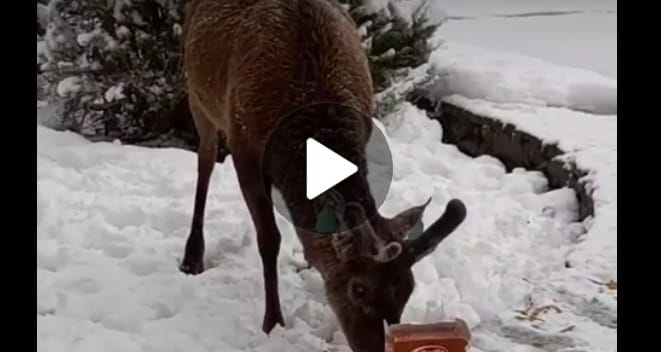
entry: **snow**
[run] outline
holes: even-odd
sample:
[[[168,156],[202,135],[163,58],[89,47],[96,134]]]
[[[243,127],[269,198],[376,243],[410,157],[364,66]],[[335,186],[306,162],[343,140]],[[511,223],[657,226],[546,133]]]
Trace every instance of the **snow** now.
[[[40,64],[44,62],[47,62],[49,54],[50,54],[47,46],[46,41],[37,41],[37,64]]]
[[[430,61],[436,73],[442,76],[432,89],[437,98],[452,94],[458,94],[469,98],[485,100],[502,103],[523,103],[533,106],[566,107],[574,110],[590,112],[597,114],[617,114],[617,81],[594,72],[551,63],[543,60],[523,55],[504,52],[447,40],[444,45],[431,54]]]
[[[57,89],[57,93],[60,97],[64,97],[71,94],[78,92],[81,88],[81,82],[80,78],[75,76],[71,76],[63,79],[58,83]]]
[[[104,95],[106,101],[111,102],[115,100],[120,100],[125,98],[125,96],[123,93],[123,85],[119,84],[121,85],[115,86],[113,86],[109,87]]]
[[[263,304],[261,266],[254,239],[255,234],[237,184],[231,158],[214,170],[206,222],[208,270],[202,276],[188,277],[177,270],[189,226],[195,181],[195,154],[181,150],[149,149],[105,143],[90,143],[71,133],[57,132],[38,126],[37,186],[38,344],[40,351],[84,351],[88,350],[139,351],[272,351],[347,350],[335,319],[325,302],[320,276],[311,269],[296,274],[296,264],[302,261],[301,249],[289,224],[282,218],[277,219],[284,236],[279,263],[281,296],[287,328],[275,331],[269,339],[260,332]],[[464,199],[470,212],[466,221],[435,253],[415,267],[418,285],[404,313],[403,321],[434,321],[458,316],[468,321],[476,337],[474,351],[512,351],[517,346],[543,338],[567,345],[603,342],[603,351],[610,351],[607,329],[589,321],[574,322],[575,330],[558,337],[557,330],[567,327],[567,316],[548,312],[549,331],[539,331],[516,320],[513,309],[523,308],[530,297],[541,305],[547,297],[539,295],[540,288],[548,287],[548,277],[568,275],[563,263],[569,250],[580,258],[584,254],[571,239],[576,203],[572,190],[564,189],[546,192],[546,179],[539,173],[520,170],[507,174],[502,164],[492,157],[469,158],[450,145],[440,143],[442,128],[419,110],[406,103],[385,121],[394,160],[395,176],[388,198],[381,210],[386,216],[433,197],[423,220],[428,224],[438,216],[451,197]],[[522,332],[520,340],[503,338],[506,328]],[[585,336],[592,331],[605,336],[595,342]]]
[[[473,0],[433,0],[434,5],[448,13],[449,20],[440,27],[438,35],[441,39],[469,44],[492,49],[532,56],[558,64],[595,71],[611,78],[617,78],[617,0],[553,0],[501,0],[495,1]]]
[[[124,26],[119,26],[116,30],[116,35],[120,38],[125,38],[129,36],[130,36],[131,33],[128,27]],[[173,28],[180,28],[181,26],[177,24],[175,24]],[[179,31],[174,33],[178,34],[177,35],[181,34],[181,31]]]
[[[49,7],[46,5],[37,2],[36,6],[36,10],[37,20],[44,28],[47,23],[49,15]]]
[[[92,31],[94,32],[84,33],[79,33],[76,39],[77,43],[82,46],[87,46],[90,42],[98,33],[97,31]]]
[[[617,10],[617,0],[555,0],[551,2],[544,0],[502,0],[486,2],[479,0],[436,0],[435,5],[442,8],[452,17],[467,18],[477,18],[498,15],[498,16],[522,14],[535,15],[560,15],[567,13],[612,13]]]

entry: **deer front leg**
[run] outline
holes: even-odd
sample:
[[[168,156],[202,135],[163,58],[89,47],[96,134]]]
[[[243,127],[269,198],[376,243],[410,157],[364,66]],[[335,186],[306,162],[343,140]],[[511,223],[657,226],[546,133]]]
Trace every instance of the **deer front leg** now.
[[[234,162],[243,196],[249,209],[256,232],[259,252],[262,261],[265,296],[265,311],[262,328],[264,332],[268,334],[276,324],[285,325],[280,306],[278,283],[277,258],[279,253],[281,237],[275,221],[272,204],[270,200],[271,185],[270,181],[260,177],[262,171],[259,158],[244,153],[233,153]]]
[[[194,209],[190,233],[186,244],[184,258],[180,266],[180,270],[185,273],[195,275],[204,271],[204,237],[203,232],[205,208],[207,197],[209,182],[212,173],[216,162],[219,138],[216,130],[212,124],[203,116],[199,110],[194,109],[195,105],[191,104],[191,112],[193,116],[200,140],[197,153],[198,157],[198,173],[194,205]]]

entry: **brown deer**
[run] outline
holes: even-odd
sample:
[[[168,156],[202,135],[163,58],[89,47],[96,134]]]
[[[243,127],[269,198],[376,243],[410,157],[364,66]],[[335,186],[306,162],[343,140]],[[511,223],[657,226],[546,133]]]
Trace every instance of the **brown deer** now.
[[[466,210],[461,200],[450,201],[444,214],[416,239],[407,238],[409,232],[420,219],[427,203],[404,211],[391,219],[379,215],[367,182],[366,144],[372,130],[371,118],[374,107],[372,81],[365,52],[355,25],[348,13],[334,0],[191,0],[187,13],[184,28],[184,66],[190,107],[199,136],[197,185],[191,229],[180,270],[191,275],[203,272],[204,238],[203,234],[204,214],[210,176],[214,167],[220,132],[224,136],[231,154],[243,197],[248,208],[256,231],[258,248],[262,260],[265,295],[265,311],[262,329],[268,334],[277,323],[284,326],[278,291],[277,260],[281,239],[275,220],[271,194],[273,186],[282,195],[303,246],[305,259],[323,276],[328,301],[335,313],[352,349],[357,352],[382,352],[384,347],[383,322],[397,323],[415,285],[411,266],[429,253],[465,219]],[[328,203],[330,192],[309,201],[305,196],[305,140],[313,137],[359,167],[359,171],[331,189],[344,203],[344,212],[339,215],[348,227],[330,235],[321,235],[312,231],[322,208]]]

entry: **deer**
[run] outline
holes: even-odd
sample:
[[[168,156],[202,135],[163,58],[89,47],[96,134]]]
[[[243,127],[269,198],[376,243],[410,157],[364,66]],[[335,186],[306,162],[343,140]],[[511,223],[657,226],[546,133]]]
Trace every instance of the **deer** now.
[[[277,190],[286,204],[308,265],[319,272],[324,282],[327,301],[334,313],[351,349],[356,352],[382,352],[384,348],[384,323],[397,325],[414,288],[413,266],[430,253],[464,221],[467,209],[460,199],[450,199],[443,214],[416,237],[411,236],[431,199],[390,217],[380,216],[367,180],[366,144],[372,131],[372,120],[375,110],[374,90],[368,60],[356,25],[347,11],[335,0],[191,0],[186,11],[183,28],[183,70],[189,106],[199,138],[197,153],[197,178],[191,226],[179,268],[184,274],[197,275],[204,271],[204,214],[210,178],[214,169],[220,136],[225,140],[255,232],[262,266],[265,303],[262,330],[268,335],[276,325],[285,326],[279,299],[277,259],[280,251],[281,235],[275,220],[272,191]],[[358,171],[317,198],[307,199],[305,195],[305,142],[310,136],[358,166]],[[315,231],[320,214],[333,198],[339,204],[337,218],[344,226],[324,235]]]

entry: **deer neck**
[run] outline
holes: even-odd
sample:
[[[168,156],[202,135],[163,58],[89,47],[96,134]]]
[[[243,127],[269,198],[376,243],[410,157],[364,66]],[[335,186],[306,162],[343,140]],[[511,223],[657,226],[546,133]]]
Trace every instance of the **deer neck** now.
[[[306,261],[319,272],[323,278],[327,278],[331,272],[333,272],[339,263],[338,256],[332,244],[332,235],[314,233],[306,230],[314,227],[318,216],[325,203],[322,198],[306,202],[300,202],[301,206],[292,205],[289,210],[297,227],[297,232],[302,244]],[[365,173],[360,171],[334,188],[345,202],[354,202],[360,204],[366,212],[366,214],[375,214],[370,222],[378,222],[380,218],[376,210],[376,205],[373,197],[370,192]]]
[[[316,228],[317,217],[325,204],[326,199],[322,196],[309,200],[306,196],[306,142],[308,137],[313,138],[358,167],[358,171],[332,188],[339,194],[344,202],[354,202],[360,204],[368,215],[376,214],[376,206],[367,181],[367,171],[366,148],[372,128],[370,115],[346,105],[324,102],[304,106],[283,118],[268,140],[264,153],[264,167],[273,185],[280,193],[301,239],[308,262],[322,272],[328,272],[327,267],[333,266],[336,256],[330,244],[330,236],[314,234],[308,230]]]

